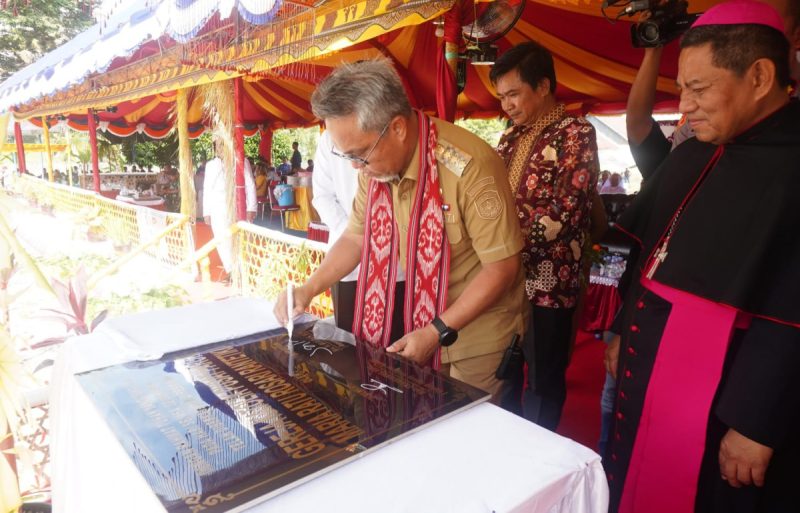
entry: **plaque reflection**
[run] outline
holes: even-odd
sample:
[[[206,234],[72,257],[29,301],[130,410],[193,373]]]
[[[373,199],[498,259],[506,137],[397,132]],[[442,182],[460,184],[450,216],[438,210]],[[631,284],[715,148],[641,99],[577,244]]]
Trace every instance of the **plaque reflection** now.
[[[120,365],[82,374],[77,378],[98,407],[135,464],[169,512],[229,511],[249,502],[266,499],[289,488],[300,479],[321,473],[331,466],[432,421],[488,398],[483,392],[365,344],[352,342],[351,335],[323,322],[296,327],[291,342],[283,329],[203,349],[195,354],[180,353],[148,364]]]

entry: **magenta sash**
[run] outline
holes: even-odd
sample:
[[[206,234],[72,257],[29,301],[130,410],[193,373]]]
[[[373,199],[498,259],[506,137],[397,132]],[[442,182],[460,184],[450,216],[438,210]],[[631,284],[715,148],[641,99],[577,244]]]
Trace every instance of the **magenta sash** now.
[[[724,360],[737,318],[737,310],[643,278],[643,286],[673,305],[661,339],[648,387],[620,505],[619,513],[693,513],[701,462],[705,448],[706,434],[709,411],[721,377]]]

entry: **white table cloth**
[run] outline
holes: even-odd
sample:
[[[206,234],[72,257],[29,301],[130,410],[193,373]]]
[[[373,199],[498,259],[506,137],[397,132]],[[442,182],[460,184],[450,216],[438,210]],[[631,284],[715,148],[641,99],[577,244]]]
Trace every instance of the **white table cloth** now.
[[[599,457],[591,450],[489,404],[484,403],[431,425],[271,499],[246,509],[247,513],[276,512],[489,512],[606,513],[609,493]],[[56,363],[51,391],[52,483],[55,513],[164,513],[163,507],[75,379],[74,374],[132,360],[155,359],[168,352],[272,329],[277,325],[271,313],[272,305],[264,300],[237,298],[223,301],[133,315],[108,321],[92,334],[71,339],[63,347]]]

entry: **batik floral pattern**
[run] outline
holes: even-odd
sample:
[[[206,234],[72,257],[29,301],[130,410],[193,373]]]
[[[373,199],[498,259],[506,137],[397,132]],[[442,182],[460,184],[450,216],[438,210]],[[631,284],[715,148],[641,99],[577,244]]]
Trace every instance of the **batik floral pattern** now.
[[[539,306],[570,308],[576,305],[580,287],[581,254],[569,249],[584,246],[589,227],[592,192],[592,186],[596,183],[599,169],[594,127],[582,117],[565,116],[544,129],[531,148],[519,147],[529,126],[512,127],[503,136],[496,150],[508,165],[516,151],[528,153],[528,163],[514,192],[518,216],[525,240],[522,256],[526,271],[526,289],[529,299]]]

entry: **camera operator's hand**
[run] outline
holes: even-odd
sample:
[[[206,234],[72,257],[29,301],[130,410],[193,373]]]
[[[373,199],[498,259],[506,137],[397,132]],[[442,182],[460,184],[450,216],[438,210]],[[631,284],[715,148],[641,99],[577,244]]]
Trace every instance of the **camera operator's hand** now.
[[[644,56],[630,90],[626,107],[626,121],[627,137],[630,144],[639,146],[647,137],[653,128],[653,122],[652,117],[661,58],[663,47],[649,47],[644,49]]]

